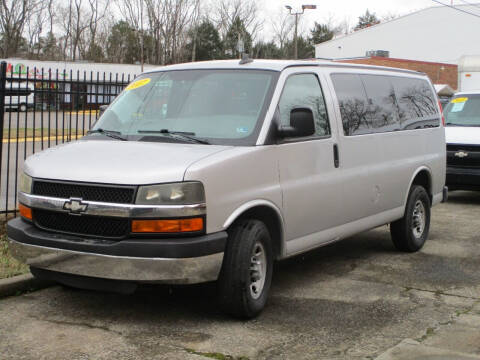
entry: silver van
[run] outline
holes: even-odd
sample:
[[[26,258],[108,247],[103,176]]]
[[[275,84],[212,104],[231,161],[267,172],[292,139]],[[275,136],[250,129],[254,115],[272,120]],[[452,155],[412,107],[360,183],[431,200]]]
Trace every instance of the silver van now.
[[[272,279],[273,263],[384,224],[389,224],[394,245],[400,251],[412,252],[420,250],[428,237],[431,207],[445,199],[446,144],[439,105],[431,83],[424,74],[405,70],[314,61],[255,61],[219,61],[168,66],[142,74],[121,93],[82,140],[48,149],[27,159],[20,185],[19,206],[21,217],[8,222],[8,236],[15,256],[30,266],[33,275],[73,286],[102,289],[118,284],[117,290],[128,291],[139,283],[189,284],[217,280],[219,301],[227,313],[247,319],[258,314],[265,306]]]

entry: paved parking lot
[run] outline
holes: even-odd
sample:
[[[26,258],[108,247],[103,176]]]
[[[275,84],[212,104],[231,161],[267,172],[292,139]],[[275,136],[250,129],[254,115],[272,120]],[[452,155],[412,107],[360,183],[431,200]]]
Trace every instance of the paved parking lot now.
[[[262,315],[255,320],[244,322],[233,320],[223,315],[215,305],[213,284],[181,288],[145,287],[130,296],[90,292],[57,287],[0,300],[0,359],[9,359],[294,359],[384,359],[395,358],[414,359],[408,352],[411,348],[421,349],[433,359],[469,359],[480,357],[480,193],[460,192],[451,194],[450,202],[434,208],[430,239],[422,251],[415,254],[400,254],[393,249],[387,227],[382,227],[276,265],[270,302]],[[430,355],[448,350],[453,355],[444,357]]]

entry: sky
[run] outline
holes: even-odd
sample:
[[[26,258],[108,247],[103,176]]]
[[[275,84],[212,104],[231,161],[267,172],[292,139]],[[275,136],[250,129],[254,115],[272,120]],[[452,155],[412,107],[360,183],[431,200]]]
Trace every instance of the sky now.
[[[271,28],[269,18],[276,16],[282,11],[289,13],[284,5],[289,5],[297,9],[301,9],[301,4],[312,4],[317,5],[317,10],[307,10],[302,17],[302,30],[307,30],[313,26],[314,21],[325,23],[328,19],[333,19],[335,23],[340,23],[346,20],[352,28],[357,24],[359,16],[365,13],[367,9],[371,12],[374,12],[380,18],[387,15],[403,15],[428,7],[439,5],[430,0],[327,0],[260,0],[256,2],[266,20],[262,34],[265,39],[268,39]],[[450,4],[452,0],[439,0],[446,4]],[[462,4],[461,0],[456,0],[453,4]]]

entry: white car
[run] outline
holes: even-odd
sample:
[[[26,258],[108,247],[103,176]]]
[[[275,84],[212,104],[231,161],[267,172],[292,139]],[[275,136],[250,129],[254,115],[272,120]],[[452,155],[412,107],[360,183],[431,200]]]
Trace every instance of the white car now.
[[[25,112],[34,105],[34,87],[32,83],[11,82],[7,82],[5,86],[5,109],[15,109],[18,111]]]
[[[14,256],[31,266],[33,275],[76,286],[106,289],[106,279],[122,281],[123,291],[138,282],[189,283],[218,280],[219,302],[227,312],[240,317],[254,317],[265,307],[272,278],[274,261],[287,258],[384,224],[389,224],[394,245],[399,251],[413,252],[421,249],[428,237],[431,207],[447,198],[444,185],[446,162],[445,139],[439,105],[431,83],[425,74],[406,70],[312,61],[276,61],[256,60],[205,62],[168,66],[142,74],[121,93],[102,115],[88,136],[79,141],[55,147],[29,157],[25,163],[19,196],[21,218],[10,221],[7,230]]]
[[[449,190],[480,190],[480,90],[478,91],[473,91],[457,93],[445,108],[444,113],[446,126],[447,158],[447,173],[446,182]]]

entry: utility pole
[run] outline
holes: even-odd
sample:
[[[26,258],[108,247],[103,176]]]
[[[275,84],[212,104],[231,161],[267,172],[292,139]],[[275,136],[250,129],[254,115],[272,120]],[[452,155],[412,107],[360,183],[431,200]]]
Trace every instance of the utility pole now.
[[[292,12],[292,7],[288,5],[285,7],[289,10],[290,14],[295,16],[295,22],[294,43],[294,59],[298,59],[298,17],[304,13],[306,9],[316,9],[316,5],[302,5],[302,11],[300,12]]]

